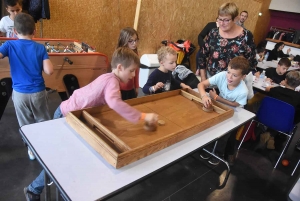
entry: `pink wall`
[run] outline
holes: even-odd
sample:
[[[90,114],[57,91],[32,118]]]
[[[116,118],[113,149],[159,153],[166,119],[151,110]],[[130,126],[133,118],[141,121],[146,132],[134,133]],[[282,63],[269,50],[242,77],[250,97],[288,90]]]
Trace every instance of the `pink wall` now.
[[[300,30],[300,13],[295,13],[279,11],[271,10],[271,16],[269,25],[267,29],[269,31],[271,26],[276,27],[284,28],[288,29],[289,28],[293,28],[297,30]]]

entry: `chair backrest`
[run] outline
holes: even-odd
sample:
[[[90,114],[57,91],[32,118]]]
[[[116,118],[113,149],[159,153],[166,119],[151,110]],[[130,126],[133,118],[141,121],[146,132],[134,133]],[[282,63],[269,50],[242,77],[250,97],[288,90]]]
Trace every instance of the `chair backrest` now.
[[[263,100],[261,105],[257,113],[257,120],[266,126],[272,129],[286,133],[288,133],[293,130],[294,122],[295,108],[291,105],[287,103],[277,99],[270,97],[266,96]]]
[[[251,71],[246,75],[246,76],[244,80],[245,83],[247,87],[248,91],[247,99],[249,100],[249,99],[253,98],[254,95],[252,83],[253,83],[253,76],[254,76]]]

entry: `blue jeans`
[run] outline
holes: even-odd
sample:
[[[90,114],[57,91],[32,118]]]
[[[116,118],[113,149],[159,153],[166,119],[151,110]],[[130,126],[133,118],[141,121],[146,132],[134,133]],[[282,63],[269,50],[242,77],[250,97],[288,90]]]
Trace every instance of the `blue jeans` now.
[[[38,177],[26,188],[31,192],[35,194],[41,194],[43,190],[44,186],[45,179],[44,178],[45,171],[43,170],[42,170]],[[60,105],[56,110],[54,114],[53,119],[63,118],[63,114],[61,112]]]

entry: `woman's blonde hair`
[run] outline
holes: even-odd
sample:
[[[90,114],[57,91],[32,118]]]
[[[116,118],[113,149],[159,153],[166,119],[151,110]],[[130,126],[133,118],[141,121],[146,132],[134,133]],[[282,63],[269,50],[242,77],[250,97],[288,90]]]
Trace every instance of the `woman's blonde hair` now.
[[[223,3],[225,4],[221,5],[218,11],[218,15],[221,16],[226,15],[230,15],[232,17],[232,21],[233,20],[237,17],[239,13],[237,5],[234,3]]]
[[[127,28],[122,29],[120,33],[118,41],[117,48],[122,47],[128,47],[128,42],[132,36],[136,35],[137,37],[137,41],[139,38],[138,34],[136,30],[130,27],[125,27]],[[137,49],[133,50],[133,51],[137,53]]]

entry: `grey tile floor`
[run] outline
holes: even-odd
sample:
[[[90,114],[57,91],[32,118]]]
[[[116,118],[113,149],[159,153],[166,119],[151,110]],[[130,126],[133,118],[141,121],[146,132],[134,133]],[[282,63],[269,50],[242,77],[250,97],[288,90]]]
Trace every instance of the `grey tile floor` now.
[[[225,170],[225,166],[221,164],[215,167],[208,164],[207,161],[200,159],[198,150],[195,152],[159,171],[110,198],[107,200],[114,201],[154,201],[158,200],[171,201],[259,201],[280,201],[287,200],[287,194],[293,183],[298,177],[300,173],[300,167],[292,178],[290,175],[292,170],[300,156],[300,151],[295,151],[290,165],[286,167],[279,165],[277,169],[273,170],[274,152],[266,150],[259,152],[253,151],[254,142],[246,142],[239,152],[226,186],[220,190],[218,187],[220,174]],[[12,101],[10,100],[0,122],[0,201],[24,201],[23,188],[29,184],[41,171],[41,167],[37,161],[31,161],[28,159],[27,150],[22,141],[18,129],[18,125]],[[57,93],[49,93],[49,104],[51,112],[53,113],[61,101]],[[56,189],[52,187],[52,194]]]

